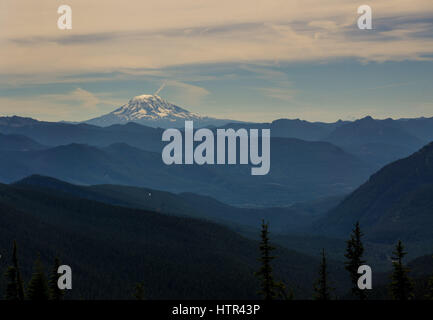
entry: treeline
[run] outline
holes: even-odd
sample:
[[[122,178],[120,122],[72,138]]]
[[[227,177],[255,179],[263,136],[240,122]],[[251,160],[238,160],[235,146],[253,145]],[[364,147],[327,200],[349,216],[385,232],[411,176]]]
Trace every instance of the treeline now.
[[[42,263],[39,256],[35,261],[32,276],[27,286],[24,285],[19,266],[16,241],[13,242],[12,259],[11,264],[5,273],[6,286],[4,298],[11,301],[15,301],[32,300],[36,301],[53,300],[62,300],[65,291],[59,289],[58,284],[59,275],[58,271],[60,264],[59,258],[55,258],[52,270],[48,278],[45,273]]]
[[[265,300],[284,299],[293,299],[293,292],[287,289],[283,283],[274,279],[271,263],[276,257],[271,254],[275,248],[270,244],[268,224],[262,221],[261,236],[261,241],[259,247],[261,255],[259,259],[261,265],[259,270],[256,274],[260,281],[261,289],[259,293]],[[344,266],[349,275],[351,282],[351,296],[356,299],[363,300],[368,299],[368,290],[359,288],[358,282],[362,274],[358,274],[358,268],[367,262],[363,259],[364,253],[364,247],[362,241],[362,235],[359,222],[356,222],[346,246],[345,261]],[[407,253],[404,249],[403,243],[399,240],[393,252],[392,261],[393,269],[388,287],[389,297],[394,300],[410,300],[414,299],[414,281],[409,275],[410,269],[402,262]],[[321,257],[317,279],[314,285],[313,300],[329,300],[336,299],[333,293],[335,289],[330,283],[327,259],[325,249],[322,249]],[[423,297],[418,298],[433,300],[433,274],[428,283],[428,293]]]
[[[30,280],[25,286],[18,261],[17,243],[13,241],[11,262],[4,274],[5,280],[5,286],[4,299],[13,301],[34,300],[40,301],[47,300],[62,300],[65,291],[59,289],[58,285],[59,277],[58,271],[60,264],[59,259],[55,257],[51,271],[47,277],[39,255],[35,262]],[[291,300],[295,298],[292,290],[285,285],[281,280],[275,279],[273,271],[273,261],[277,258],[273,254],[274,248],[270,242],[268,223],[262,222],[259,247],[260,253],[259,261],[260,265],[255,275],[260,280],[260,289],[258,293],[266,300]],[[359,267],[367,263],[364,259],[364,246],[362,240],[362,234],[359,223],[356,223],[349,238],[346,242],[346,247],[344,267],[347,272],[351,282],[351,299],[365,300],[369,298],[369,290],[363,290],[358,287],[359,278],[363,275],[358,273]],[[400,240],[392,253],[392,263],[393,269],[388,286],[389,298],[396,300],[409,300],[414,299],[414,288],[415,282],[409,275],[410,270],[403,262],[406,253],[403,245]],[[330,273],[325,249],[322,249],[317,276],[313,289],[314,293],[312,297],[315,300],[330,300],[337,299],[333,285],[329,278]],[[146,298],[146,287],[144,282],[140,282],[131,291],[130,298],[141,300]],[[424,296],[419,298],[433,300],[433,275],[428,281],[427,287],[428,293]]]

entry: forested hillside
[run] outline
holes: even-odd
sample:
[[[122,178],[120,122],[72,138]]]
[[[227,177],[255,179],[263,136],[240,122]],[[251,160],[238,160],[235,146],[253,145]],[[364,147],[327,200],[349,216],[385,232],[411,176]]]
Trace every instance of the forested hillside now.
[[[130,299],[136,282],[144,282],[146,297],[150,299],[202,299],[206,298],[231,299],[244,299],[257,297],[257,283],[254,274],[258,267],[258,243],[244,238],[224,227],[200,220],[172,216],[140,210],[108,205],[99,202],[71,197],[14,186],[0,185],[0,249],[2,254],[1,267],[4,271],[10,260],[12,241],[18,242],[20,264],[27,282],[38,252],[46,268],[50,267],[57,254],[62,262],[71,266],[74,274],[74,288],[70,297],[79,298],[117,298]],[[318,262],[315,258],[280,248],[276,251],[277,258],[275,274],[290,286],[298,297],[310,297],[313,278]]]

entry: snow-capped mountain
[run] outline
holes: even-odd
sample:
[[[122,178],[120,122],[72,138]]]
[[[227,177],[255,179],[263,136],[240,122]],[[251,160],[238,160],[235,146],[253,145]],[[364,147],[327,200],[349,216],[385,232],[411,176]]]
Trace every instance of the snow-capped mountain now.
[[[183,127],[185,120],[194,120],[195,126],[220,125],[233,121],[212,118],[196,114],[173,104],[156,95],[141,95],[131,98],[128,103],[105,115],[85,121],[85,123],[101,126],[109,126],[115,124],[122,124],[130,122],[134,122],[148,126],[165,128],[172,127]]]

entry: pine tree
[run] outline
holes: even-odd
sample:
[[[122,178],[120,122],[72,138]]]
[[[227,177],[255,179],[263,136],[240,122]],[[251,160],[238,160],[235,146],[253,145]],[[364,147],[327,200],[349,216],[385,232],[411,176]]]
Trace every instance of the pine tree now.
[[[141,282],[136,284],[135,289],[133,295],[136,300],[144,300],[144,284]]]
[[[433,276],[432,276],[429,281],[428,286],[428,292],[426,298],[430,300],[433,300]]]
[[[8,300],[15,300],[15,301],[19,300],[18,293],[17,282],[16,271],[15,267],[11,266],[9,266],[5,274],[6,282],[6,288],[5,299]]]
[[[433,300],[433,276],[429,279],[427,291],[426,298],[430,300]],[[433,256],[432,257],[433,259]]]
[[[49,292],[47,280],[45,275],[41,261],[39,255],[35,262],[33,274],[28,286],[27,291],[27,298],[31,300],[36,300],[40,301],[49,299]]]
[[[289,289],[287,293],[287,290],[286,285],[281,281],[280,281],[276,283],[275,284],[277,295],[277,297],[282,299],[283,300],[292,300],[294,299],[294,295],[293,290]]]
[[[413,285],[412,281],[409,277],[408,274],[410,270],[404,266],[402,261],[407,252],[404,252],[404,247],[400,239],[393,253],[395,257],[392,257],[394,270],[392,276],[392,281],[390,286],[393,299],[398,300],[409,300],[413,298]]]
[[[278,295],[281,289],[281,285],[277,284],[273,279],[271,262],[275,257],[272,256],[271,253],[275,248],[269,244],[269,236],[268,225],[262,220],[261,240],[259,248],[261,253],[261,256],[259,260],[261,262],[261,266],[258,272],[254,274],[261,279],[261,289],[259,294],[263,295],[265,300],[271,300],[275,299]]]
[[[23,301],[24,299],[24,288],[20,271],[18,263],[17,250],[17,245],[15,239],[13,242],[13,252],[12,261],[16,276],[16,282],[17,294],[18,300]]]
[[[58,286],[58,280],[59,278],[58,269],[60,265],[60,262],[58,257],[57,256],[54,260],[54,264],[49,280],[49,288],[50,298],[51,300],[55,300],[57,301],[62,300],[64,293]]]
[[[428,289],[426,297],[429,300],[433,300],[433,276],[429,279],[428,288]]]
[[[331,293],[332,289],[329,285],[328,276],[327,264],[325,252],[325,249],[322,249],[322,258],[321,263],[319,269],[319,277],[316,282],[314,288],[315,293],[314,298],[316,300],[331,300]]]
[[[347,242],[347,246],[345,256],[348,259],[345,263],[345,269],[349,272],[352,285],[352,294],[357,297],[361,300],[365,300],[367,298],[365,290],[360,290],[357,283],[359,278],[358,269],[361,265],[365,264],[365,260],[362,259],[364,251],[364,248],[361,239],[363,235],[361,231],[359,222],[356,222],[355,227],[352,231],[350,238]]]

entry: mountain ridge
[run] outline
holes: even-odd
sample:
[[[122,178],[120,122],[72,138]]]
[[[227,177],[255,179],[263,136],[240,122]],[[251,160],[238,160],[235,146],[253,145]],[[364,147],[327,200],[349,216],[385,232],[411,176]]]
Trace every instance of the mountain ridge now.
[[[326,142],[307,142],[299,139],[271,138],[271,170],[268,175],[260,177],[251,176],[249,165],[239,165],[219,166],[215,165],[168,166],[161,162],[161,153],[144,150],[121,142],[102,147],[74,143],[36,151],[0,151],[0,165],[7,166],[9,170],[0,172],[0,181],[8,183],[33,174],[51,176],[74,184],[116,184],[146,187],[173,192],[191,192],[214,197],[221,201],[233,204],[260,206],[284,206],[294,202],[307,201],[312,195],[316,198],[347,193],[366,180],[371,172],[369,167],[341,149]]]

